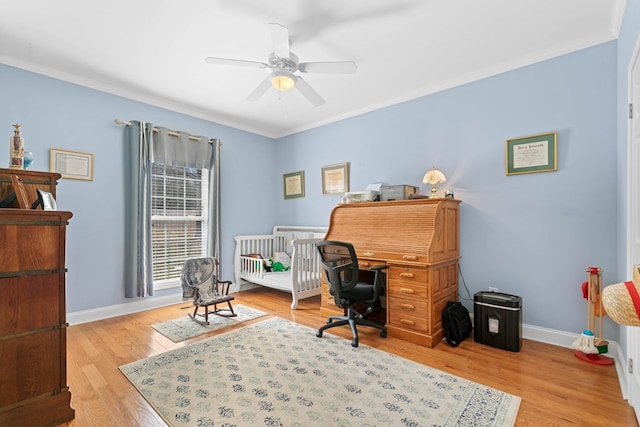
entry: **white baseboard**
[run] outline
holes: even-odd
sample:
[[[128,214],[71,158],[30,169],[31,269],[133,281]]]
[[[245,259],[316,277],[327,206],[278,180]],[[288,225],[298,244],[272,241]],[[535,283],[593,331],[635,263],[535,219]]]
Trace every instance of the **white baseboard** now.
[[[523,324],[523,338],[567,348],[573,349],[573,344],[578,338],[580,334],[572,333],[546,328]],[[607,357],[612,357],[616,362],[621,359],[622,355],[616,342],[609,341],[608,347]]]
[[[129,303],[125,303],[74,312],[67,313],[67,322],[71,325],[75,325],[130,314],[176,304],[183,302],[182,293],[168,295],[159,297],[152,297],[136,300]],[[250,289],[258,286],[250,284],[247,286],[242,286],[241,290]]]
[[[579,336],[579,334],[566,332],[547,328],[523,324],[522,329],[523,338],[555,345],[567,348],[572,348],[572,344]]]
[[[75,312],[67,313],[67,322],[71,325],[75,325],[134,313],[175,304],[183,302],[182,293],[158,297],[151,297],[120,304]]]

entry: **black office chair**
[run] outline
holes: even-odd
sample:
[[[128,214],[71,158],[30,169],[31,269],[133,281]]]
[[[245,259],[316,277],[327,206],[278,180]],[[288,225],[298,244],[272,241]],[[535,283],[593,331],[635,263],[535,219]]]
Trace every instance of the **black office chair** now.
[[[370,267],[374,272],[374,283],[359,282],[359,273],[358,262],[353,245],[347,242],[331,241],[320,241],[317,246],[330,288],[330,292],[334,299],[337,306],[346,310],[346,316],[330,316],[326,324],[318,329],[316,336],[321,338],[325,329],[349,324],[353,334],[352,347],[358,347],[359,339],[356,325],[364,325],[381,329],[380,336],[385,338],[387,333],[386,327],[368,320],[365,316],[372,312],[375,304],[384,293],[384,277],[381,270],[388,267],[384,265]],[[361,314],[354,307],[358,304],[364,304],[366,308],[365,312]]]

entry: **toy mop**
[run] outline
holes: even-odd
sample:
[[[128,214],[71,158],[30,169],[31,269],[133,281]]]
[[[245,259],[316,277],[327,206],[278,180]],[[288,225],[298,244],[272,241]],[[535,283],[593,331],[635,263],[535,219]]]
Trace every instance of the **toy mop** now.
[[[599,353],[606,353],[608,350],[608,342],[602,338],[603,332],[602,318],[606,314],[602,305],[601,295],[602,291],[602,269],[595,267],[588,267],[586,270],[588,274],[588,281],[582,284],[583,297],[587,300],[587,327],[573,344],[575,350],[575,356],[582,360],[592,363],[602,365],[609,365],[613,364],[613,359],[606,357],[601,357]],[[599,328],[597,337],[595,336],[596,326],[596,317],[599,317]]]

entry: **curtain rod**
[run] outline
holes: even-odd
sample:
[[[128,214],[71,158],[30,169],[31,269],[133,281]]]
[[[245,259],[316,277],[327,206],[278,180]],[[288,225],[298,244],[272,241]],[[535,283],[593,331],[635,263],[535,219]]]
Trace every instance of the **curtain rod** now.
[[[113,120],[117,125],[130,126],[131,126],[131,122],[126,122],[118,118],[117,118]],[[172,136],[179,137],[180,133],[172,131],[168,131],[167,133]],[[200,138],[190,135],[187,137],[191,140],[196,141],[200,141]],[[154,132],[159,132],[159,131],[155,126],[153,129]]]

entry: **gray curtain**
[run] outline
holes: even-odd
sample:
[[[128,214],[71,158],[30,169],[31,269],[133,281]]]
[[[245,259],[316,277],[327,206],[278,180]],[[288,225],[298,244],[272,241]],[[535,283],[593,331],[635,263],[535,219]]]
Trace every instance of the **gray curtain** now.
[[[208,251],[208,255],[213,257],[220,261],[220,239],[221,234],[220,207],[221,203],[220,179],[220,155],[221,143],[219,139],[211,140],[211,144],[213,151],[213,156],[212,165],[209,169],[210,173],[209,190],[209,222],[212,233],[211,239],[209,239]],[[222,262],[219,263],[218,270],[219,277],[225,277],[222,273]]]
[[[151,161],[170,165],[194,168],[200,169],[204,168],[212,170],[214,151],[213,144],[209,144],[209,139],[205,137],[188,135],[183,132],[175,132],[165,128],[156,126],[156,132],[153,133],[152,156]]]
[[[178,166],[209,170],[209,221],[211,233],[208,243],[207,254],[219,260],[220,244],[220,171],[219,162],[221,145],[219,140],[211,140],[205,137],[194,137],[182,132],[176,132],[160,127],[148,123],[132,121],[128,131],[130,152],[129,177],[126,182],[130,183],[127,212],[125,267],[125,294],[127,298],[152,296],[153,291],[151,236],[151,163],[155,162]]]
[[[153,296],[152,254],[151,237],[151,171],[150,152],[153,136],[153,125],[148,123],[132,121],[125,131],[126,137],[125,157],[127,165],[125,167],[125,192],[126,196],[125,219],[125,297],[129,298]]]

